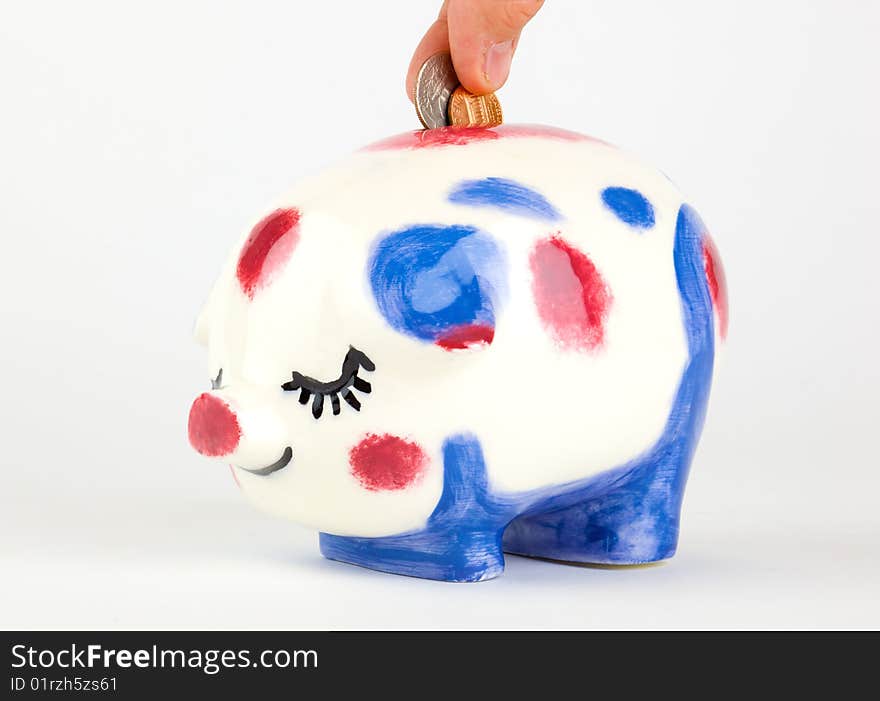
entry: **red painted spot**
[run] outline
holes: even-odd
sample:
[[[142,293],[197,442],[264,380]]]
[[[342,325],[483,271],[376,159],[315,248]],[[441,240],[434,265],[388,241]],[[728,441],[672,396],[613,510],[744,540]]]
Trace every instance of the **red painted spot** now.
[[[373,491],[386,490],[400,490],[412,484],[422,477],[428,462],[428,456],[418,444],[407,441],[399,437],[387,434],[381,435],[367,434],[365,438],[350,450],[349,459],[352,473],[366,489]]]
[[[594,141],[600,143],[606,143],[584,135],[558,128],[539,125],[503,125],[493,128],[471,127],[447,127],[402,133],[367,146],[364,150],[383,150],[414,149],[467,144],[478,141],[484,141],[510,137],[536,137],[567,141]]]
[[[492,343],[494,336],[494,327],[482,324],[466,324],[454,328],[450,331],[436,340],[435,343],[439,346],[447,350],[456,350],[488,345]]]
[[[226,455],[234,451],[241,437],[241,430],[237,417],[224,401],[209,393],[202,393],[194,402],[189,413],[188,428],[189,441],[195,450],[204,455],[214,457]]]
[[[237,276],[243,292],[252,300],[258,289],[268,284],[274,275],[287,261],[298,243],[300,212],[295,208],[277,210],[263,219],[254,227],[244,245],[238,260]]]
[[[703,251],[705,271],[710,292],[718,318],[720,339],[725,340],[727,335],[729,315],[726,276],[718,250],[712,238],[706,233],[703,239]]]
[[[434,129],[408,132],[396,135],[367,146],[364,150],[383,150],[428,148],[441,146],[462,145],[476,141],[493,140],[498,138],[499,134],[495,130],[478,127],[442,127]]]
[[[591,351],[598,349],[604,341],[604,325],[613,297],[601,275],[591,260],[586,255],[557,235],[538,242],[529,258],[533,276],[532,287],[539,315],[545,327],[559,345],[566,350]]]

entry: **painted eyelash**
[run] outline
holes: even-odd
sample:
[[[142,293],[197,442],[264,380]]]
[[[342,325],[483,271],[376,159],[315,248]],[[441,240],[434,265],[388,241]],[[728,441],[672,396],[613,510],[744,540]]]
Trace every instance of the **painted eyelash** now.
[[[214,390],[221,388],[222,384],[223,370],[221,367],[216,378],[211,380],[211,389]]]
[[[341,411],[340,395],[347,404],[357,411],[361,410],[361,402],[351,389],[355,389],[365,394],[371,393],[371,384],[357,375],[361,368],[369,372],[375,371],[375,364],[362,352],[350,345],[343,362],[339,378],[330,382],[322,382],[295,371],[292,372],[292,379],[280,385],[284,391],[300,391],[298,402],[305,406],[312,397],[312,416],[318,420],[323,414],[325,399],[329,395],[333,415],[339,415]]]

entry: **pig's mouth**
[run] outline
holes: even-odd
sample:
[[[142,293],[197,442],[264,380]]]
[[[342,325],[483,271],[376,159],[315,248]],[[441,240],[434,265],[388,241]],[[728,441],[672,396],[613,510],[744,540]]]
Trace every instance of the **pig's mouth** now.
[[[257,469],[252,469],[241,467],[238,468],[249,473],[261,476],[266,476],[282,469],[288,465],[292,459],[293,454],[291,446],[287,446],[283,452],[282,456],[275,462],[265,467]]]

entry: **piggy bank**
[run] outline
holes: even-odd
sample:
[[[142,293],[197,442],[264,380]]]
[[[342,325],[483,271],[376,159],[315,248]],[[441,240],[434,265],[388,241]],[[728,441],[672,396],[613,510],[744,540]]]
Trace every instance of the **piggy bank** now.
[[[703,424],[718,345],[727,332],[727,302],[722,264],[702,220],[665,176],[608,143],[556,128],[512,125],[489,129],[445,128],[404,134],[365,148],[342,163],[308,179],[266,210],[243,234],[218,278],[196,323],[196,338],[207,347],[209,388],[193,400],[188,419],[189,441],[200,454],[228,464],[244,495],[260,508],[315,528],[324,557],[387,572],[450,581],[480,581],[502,573],[505,552],[562,561],[624,565],[662,561],[675,553],[684,486]]]

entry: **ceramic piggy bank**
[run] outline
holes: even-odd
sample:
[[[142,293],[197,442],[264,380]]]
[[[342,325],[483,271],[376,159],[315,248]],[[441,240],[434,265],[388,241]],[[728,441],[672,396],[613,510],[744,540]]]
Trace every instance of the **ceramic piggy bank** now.
[[[259,507],[319,530],[321,552],[328,558],[393,573],[445,580],[476,582],[502,573],[505,552],[564,561],[625,565],[663,560],[676,552],[683,490],[706,412],[716,349],[728,326],[722,263],[700,217],[663,175],[604,142],[554,128],[510,125],[491,129],[440,129],[404,134],[366,148],[340,165],[311,178],[262,213],[236,245],[197,322],[196,336],[208,348],[210,388],[195,399],[188,418],[189,440],[197,452],[230,465],[243,494]]]

